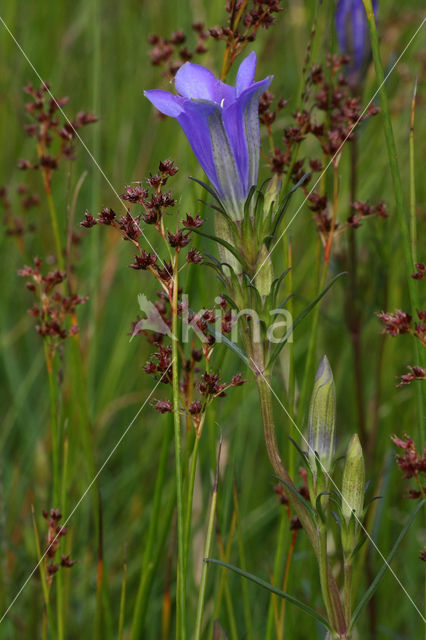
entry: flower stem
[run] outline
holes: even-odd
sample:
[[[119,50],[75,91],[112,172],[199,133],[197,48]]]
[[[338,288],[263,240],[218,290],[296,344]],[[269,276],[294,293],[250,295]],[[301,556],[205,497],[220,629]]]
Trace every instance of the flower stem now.
[[[54,377],[52,357],[45,338],[44,343],[44,349],[47,373],[48,375],[50,404],[51,424],[52,448],[52,465],[53,487],[53,504],[54,508],[59,508],[60,492],[59,456],[59,433],[57,415],[57,408],[56,389]]]
[[[177,575],[177,591],[176,595],[177,605],[177,615],[176,636],[177,640],[185,640],[186,636],[186,629],[185,578],[184,533],[183,493],[182,460],[181,428],[179,410],[179,377],[178,354],[178,343],[177,338],[178,330],[178,251],[174,262],[172,306],[171,304],[172,316],[172,377],[173,409],[175,449],[176,483],[177,511],[178,566]]]
[[[48,205],[56,249],[58,264],[60,271],[65,271],[64,258],[62,252],[59,230],[57,217],[56,210],[50,189],[46,192]]]
[[[272,465],[276,474],[292,487],[293,483],[282,461],[278,448],[273,417],[271,390],[269,378],[262,374],[257,374],[256,380],[260,402],[265,441],[267,452]],[[286,488],[285,490],[286,496],[291,504],[293,509],[301,522],[312,545],[316,553],[318,549],[318,542],[313,524],[304,508]]]
[[[350,558],[344,557],[344,597],[345,617],[347,625],[349,626],[351,621],[352,607],[352,563]]]
[[[192,512],[195,478],[198,456],[199,445],[201,432],[195,435],[194,446],[193,445],[191,460],[186,499],[185,510],[184,541],[184,575],[186,575],[186,571],[188,559],[190,539],[191,527]]]
[[[292,491],[285,486],[284,492],[293,510],[299,519],[311,544],[320,566],[321,583],[324,587],[324,593],[325,603],[329,612],[329,620],[334,629],[341,635],[347,631],[343,608],[337,586],[328,562],[324,541],[321,537],[321,529],[318,536],[318,529],[314,525],[309,514],[303,504],[297,499]],[[293,483],[283,463],[278,449],[273,418],[272,401],[272,396],[269,376],[265,376],[262,372],[258,372],[256,379],[260,402],[265,441],[269,458],[276,474],[289,486],[294,487]]]
[[[332,625],[335,627],[334,620],[334,614],[332,606],[329,588],[328,575],[327,546],[327,531],[325,525],[321,524],[319,530],[319,536],[320,540],[319,549],[319,567],[322,596],[326,607],[328,618]]]

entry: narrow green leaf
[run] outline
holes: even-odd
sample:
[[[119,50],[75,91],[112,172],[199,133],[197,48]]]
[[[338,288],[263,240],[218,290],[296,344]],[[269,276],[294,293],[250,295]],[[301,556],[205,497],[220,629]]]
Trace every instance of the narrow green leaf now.
[[[376,590],[387,569],[404,537],[415,518],[417,514],[425,503],[426,501],[422,500],[418,505],[403,528],[396,541],[385,562],[382,566],[376,577],[361,599],[361,600],[354,611],[352,616],[350,628],[353,628],[355,622],[364,606],[369,602]]]
[[[269,359],[267,367],[268,367],[275,361],[288,339],[300,322],[304,319],[327,292],[330,288],[339,278],[348,272],[341,272],[334,277],[317,297],[302,311],[288,330],[280,343],[276,345]]]
[[[268,237],[268,242],[267,244],[268,248],[271,241],[274,238],[277,231],[293,194],[307,179],[310,174],[308,172],[300,179],[284,197],[273,222],[273,227],[271,233]]]
[[[247,355],[243,349],[233,342],[222,333],[221,332],[209,331],[209,333],[215,337],[218,342],[222,342],[224,344],[229,348],[250,368],[250,364],[249,359]]]
[[[203,187],[208,193],[214,197],[214,198],[219,204],[222,210],[224,210],[220,199],[218,195],[214,190],[214,189],[207,184],[200,180],[192,176],[189,176],[189,179],[197,183]]]
[[[296,449],[300,455],[304,463],[305,465],[307,461],[307,453],[301,449],[294,439],[289,436],[288,438],[293,445]]]
[[[258,577],[252,574],[242,570],[228,563],[211,558],[205,558],[204,561],[208,563],[216,564],[224,567],[253,582],[259,586],[284,599],[293,604],[312,617],[330,631],[331,627],[328,621],[319,613],[298,599],[284,592]]]
[[[246,263],[242,257],[240,256],[238,252],[231,244],[217,236],[203,232],[197,228],[192,228],[191,231],[209,239],[223,246],[234,255],[239,262],[245,267],[247,267]]]
[[[326,521],[326,515],[323,509],[321,502],[321,498],[324,496],[331,496],[330,492],[326,491],[323,491],[317,496],[316,501],[316,510],[320,517],[323,523],[327,522]]]

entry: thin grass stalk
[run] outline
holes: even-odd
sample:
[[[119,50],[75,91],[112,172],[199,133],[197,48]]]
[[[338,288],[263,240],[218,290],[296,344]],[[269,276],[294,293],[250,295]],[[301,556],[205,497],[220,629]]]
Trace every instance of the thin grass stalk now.
[[[42,556],[38,531],[35,516],[34,507],[31,506],[33,526],[35,538],[37,558],[39,565],[39,570],[45,608],[48,624],[51,632],[52,638],[56,638],[56,631],[50,604],[50,595],[46,577],[46,564]]]
[[[52,456],[53,496],[53,502],[54,508],[61,508],[60,502],[61,490],[61,478],[59,462],[60,438],[57,411],[57,397],[56,386],[54,378],[53,363],[51,354],[46,339],[44,339],[44,348],[47,372],[48,374],[51,422]],[[63,640],[64,636],[64,624],[63,619],[64,615],[63,582],[61,572],[56,575],[56,604],[57,626],[57,636],[58,640]]]
[[[416,191],[415,168],[415,151],[414,136],[415,114],[415,108],[417,88],[417,80],[416,80],[411,103],[410,133],[409,134],[409,155],[410,177],[410,234],[412,257],[414,263],[417,263],[417,231],[416,227],[417,223],[416,218]]]
[[[153,548],[147,568],[144,575],[143,590],[138,612],[138,623],[140,631],[140,636],[134,635],[133,626],[131,633],[131,639],[134,637],[139,640],[145,637],[142,634],[149,603],[149,596],[159,563],[163,556],[163,550],[167,537],[170,532],[171,524],[176,503],[176,492],[174,487],[172,492],[164,509],[162,510],[156,537],[157,546]]]
[[[241,523],[238,494],[236,485],[234,480],[233,494],[234,492],[234,506],[236,514],[237,532],[237,538],[240,561],[240,566],[243,571],[247,571],[247,567]],[[244,617],[246,631],[245,636],[248,640],[253,640],[251,606],[249,597],[247,581],[243,581],[241,585]]]
[[[158,534],[158,529],[161,513],[161,501],[164,489],[164,484],[166,473],[166,469],[170,446],[173,435],[173,421],[169,420],[165,431],[160,454],[154,492],[152,511],[150,519],[147,538],[144,542],[144,549],[138,589],[134,609],[130,640],[137,640],[142,637],[143,619],[142,611],[145,607],[145,602],[149,594],[149,586],[151,583],[148,576],[151,574],[150,565],[152,565],[152,556],[157,538]]]
[[[291,564],[295,548],[298,532],[297,528],[293,533],[291,537],[291,542],[289,551],[287,556],[284,575],[282,587],[282,591],[287,592],[288,584],[290,573]],[[281,640],[284,638],[285,628],[285,613],[287,608],[286,606],[287,600],[283,598],[281,602],[280,613],[279,628],[280,634],[279,638]]]
[[[409,224],[407,219],[396,146],[391,119],[389,104],[385,83],[384,71],[374,13],[371,0],[362,0],[367,16],[373,59],[379,88],[380,102],[382,111],[385,139],[396,204],[396,211],[401,237],[407,280],[407,285],[410,301],[410,305],[413,312],[420,308],[419,302],[418,283],[410,276],[414,269],[414,258],[410,236]],[[422,389],[422,385],[416,385],[419,401],[419,427],[420,441],[424,442],[424,420],[423,405],[426,392]],[[416,339],[414,339],[414,355],[416,362],[420,362],[421,366],[426,367],[426,356],[423,350],[419,350]]]
[[[123,640],[124,625],[125,615],[126,593],[127,573],[127,563],[124,559],[123,566],[123,574],[121,591],[120,600],[120,607],[119,618],[118,633],[117,640]]]
[[[186,636],[186,595],[185,583],[184,528],[183,489],[182,466],[182,453],[181,432],[179,398],[179,380],[178,351],[177,334],[178,336],[178,253],[176,253],[176,258],[174,262],[172,310],[172,379],[175,452],[176,478],[178,556],[176,603],[177,609],[177,615],[176,636],[177,640],[185,640]]]
[[[209,634],[209,639],[213,639],[213,632],[214,628],[213,626],[214,620],[218,618],[222,602],[223,595],[225,590],[225,584],[227,580],[228,573],[225,568],[221,568],[219,585],[215,601]],[[234,509],[231,522],[226,549],[224,550],[220,531],[217,532],[217,537],[220,559],[226,562],[229,561],[232,544],[236,526],[236,514]]]
[[[64,258],[62,252],[62,247],[60,237],[57,215],[56,210],[50,188],[50,184],[47,188],[45,184],[49,212],[51,221],[55,244],[58,264],[60,271],[64,272],[65,270]]]
[[[216,474],[213,489],[210,507],[208,524],[203,555],[203,563],[197,603],[195,628],[194,635],[194,640],[201,640],[202,620],[206,591],[208,564],[204,560],[206,558],[210,557],[211,553],[213,539],[214,525],[216,513],[216,508],[218,489],[220,459],[220,455],[222,442],[220,440],[217,456]]]
[[[194,489],[199,447],[201,432],[196,434],[192,451],[190,467],[188,479],[188,484],[185,502],[185,512],[184,535],[184,575],[186,576],[187,567],[188,561],[191,532],[192,510]]]
[[[233,640],[239,640],[237,627],[233,603],[228,580],[226,575],[228,572],[225,573],[223,584],[223,591],[230,629],[230,635]],[[226,551],[224,550],[222,540],[219,534],[217,539],[219,551],[219,556],[221,560],[227,555],[228,559],[230,555],[232,539],[236,523],[236,512],[234,508],[231,526],[231,532],[228,541]]]
[[[288,517],[283,508],[281,516],[274,562],[273,576],[272,585],[278,585],[281,581],[281,575],[283,571],[283,565],[285,557],[285,549],[288,536]],[[272,640],[272,636],[274,624],[274,605],[277,601],[277,597],[275,594],[271,594],[268,610],[267,628],[265,640]],[[278,637],[278,629],[276,629],[277,635]]]

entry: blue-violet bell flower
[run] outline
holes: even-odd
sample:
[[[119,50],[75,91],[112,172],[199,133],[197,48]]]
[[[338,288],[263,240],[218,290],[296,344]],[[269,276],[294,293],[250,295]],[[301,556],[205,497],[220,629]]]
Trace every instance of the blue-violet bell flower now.
[[[258,108],[261,95],[269,86],[272,80],[272,75],[261,81],[255,82],[256,55],[252,51],[242,62],[238,70],[235,87],[226,84],[214,76],[212,72],[203,66],[187,62],[179,69],[175,77],[175,85],[178,95],[162,90],[154,90],[144,91],[145,95],[160,112],[177,119],[185,134],[197,159],[213,186],[227,213],[235,220],[242,219],[244,203],[251,187],[257,183],[260,145],[260,134]]]
[[[339,44],[341,51],[351,56],[351,62],[347,70],[348,79],[351,85],[357,85],[360,81],[370,58],[370,44],[367,19],[362,0],[339,0],[336,10],[335,17],[335,22]],[[378,0],[372,0],[373,8],[376,19],[377,18],[378,4]]]

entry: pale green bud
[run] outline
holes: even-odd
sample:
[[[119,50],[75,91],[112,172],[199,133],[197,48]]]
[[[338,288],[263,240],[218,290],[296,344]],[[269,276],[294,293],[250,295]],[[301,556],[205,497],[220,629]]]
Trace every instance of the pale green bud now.
[[[317,468],[316,454],[318,454],[322,470],[327,472],[330,470],[334,449],[335,415],[335,386],[332,371],[327,357],[324,354],[317,371],[310,406],[309,416],[308,437],[308,453],[310,465],[315,476]]]
[[[257,261],[257,274],[255,280],[255,285],[261,296],[265,296],[269,294],[271,289],[272,283],[274,278],[272,262],[265,244],[263,244]]]
[[[274,210],[278,209],[278,205],[280,197],[281,187],[281,179],[275,174],[269,183],[265,193],[264,206],[264,216],[266,217],[269,213],[271,206],[274,205]]]
[[[356,433],[352,438],[349,444],[343,473],[342,490],[342,512],[346,520],[349,520],[353,511],[355,512],[357,518],[361,518],[363,509],[364,499],[365,472],[364,459],[361,444]]]

